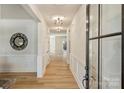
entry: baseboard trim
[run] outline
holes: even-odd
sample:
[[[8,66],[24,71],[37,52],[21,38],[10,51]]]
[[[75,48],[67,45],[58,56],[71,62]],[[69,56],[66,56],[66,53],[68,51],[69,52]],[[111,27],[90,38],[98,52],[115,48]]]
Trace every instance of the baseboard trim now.
[[[37,78],[41,78],[45,75],[46,69],[48,66],[50,62],[49,60],[48,62],[44,70],[43,69],[43,74],[41,75],[42,76]]]
[[[19,76],[23,75],[30,76],[28,75],[35,76],[36,76],[37,73],[35,72],[0,72],[0,75],[18,75]]]
[[[78,77],[75,73],[72,67],[71,66],[70,64],[70,69],[78,85],[80,89],[84,89],[83,84],[82,86],[79,80]]]

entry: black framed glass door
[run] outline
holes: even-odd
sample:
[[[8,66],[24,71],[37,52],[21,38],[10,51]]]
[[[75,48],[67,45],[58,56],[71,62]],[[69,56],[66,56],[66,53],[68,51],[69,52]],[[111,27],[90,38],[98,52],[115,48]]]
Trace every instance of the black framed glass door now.
[[[123,66],[122,56],[123,52],[122,51],[123,47],[122,49],[122,5],[110,5],[106,4],[108,5],[88,5],[87,11],[89,12],[87,16],[88,18],[88,23],[87,21],[88,26],[86,26],[87,28],[88,33],[87,37],[89,38],[87,42],[88,42],[88,46],[87,46],[89,50],[87,51],[89,60],[86,60],[86,66],[88,67],[87,71],[88,76],[87,83],[88,81],[87,88],[100,88],[115,89],[122,88],[123,78],[123,71],[122,64]]]

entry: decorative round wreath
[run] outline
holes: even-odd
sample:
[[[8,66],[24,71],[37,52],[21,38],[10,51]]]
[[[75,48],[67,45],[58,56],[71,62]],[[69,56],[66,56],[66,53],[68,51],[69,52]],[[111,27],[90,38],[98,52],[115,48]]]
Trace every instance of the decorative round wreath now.
[[[17,33],[13,34],[10,40],[10,44],[13,49],[18,50],[22,50],[26,48],[28,43],[28,39],[27,39],[26,35],[25,35],[21,33]]]

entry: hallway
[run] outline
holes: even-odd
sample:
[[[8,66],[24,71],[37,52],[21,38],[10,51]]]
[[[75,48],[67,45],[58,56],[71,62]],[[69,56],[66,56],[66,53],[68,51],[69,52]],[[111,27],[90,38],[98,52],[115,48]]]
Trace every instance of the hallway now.
[[[13,73],[9,74],[11,73],[7,74],[7,73],[0,74],[0,77],[9,78],[7,77],[12,78],[16,78],[16,82],[12,87],[12,88],[17,89],[27,89],[25,88],[32,89],[30,88],[40,89],[44,88],[49,89],[47,88],[54,89],[58,88],[61,89],[67,89],[74,88],[74,89],[76,88],[77,90],[78,86],[79,85],[77,85],[75,80],[70,70],[68,65],[61,59],[55,58],[57,59],[52,60],[46,69],[46,72],[43,78],[36,78],[36,76],[35,75],[30,73],[24,74],[17,73],[13,74],[15,73],[11,74]]]
[[[44,89],[59,89],[78,89],[76,88],[85,89],[119,89],[124,88],[124,54],[124,16],[124,5],[118,4],[119,5],[95,4],[24,4],[15,4],[9,5],[4,4],[0,6],[0,43],[0,70],[1,86],[0,88],[9,88],[2,85],[9,83],[11,79],[16,79],[15,84],[9,87],[14,88],[25,89],[29,88]],[[10,79],[5,81],[4,78]]]

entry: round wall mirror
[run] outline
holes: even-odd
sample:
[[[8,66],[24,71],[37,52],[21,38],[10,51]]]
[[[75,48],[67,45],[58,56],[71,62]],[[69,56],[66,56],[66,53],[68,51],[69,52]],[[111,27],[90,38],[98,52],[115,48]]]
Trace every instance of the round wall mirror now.
[[[13,34],[10,40],[10,45],[11,45],[13,49],[18,50],[24,50],[22,49],[26,48],[27,44],[28,44],[28,40],[26,36],[27,35],[25,35],[21,33],[16,33],[14,34]]]

